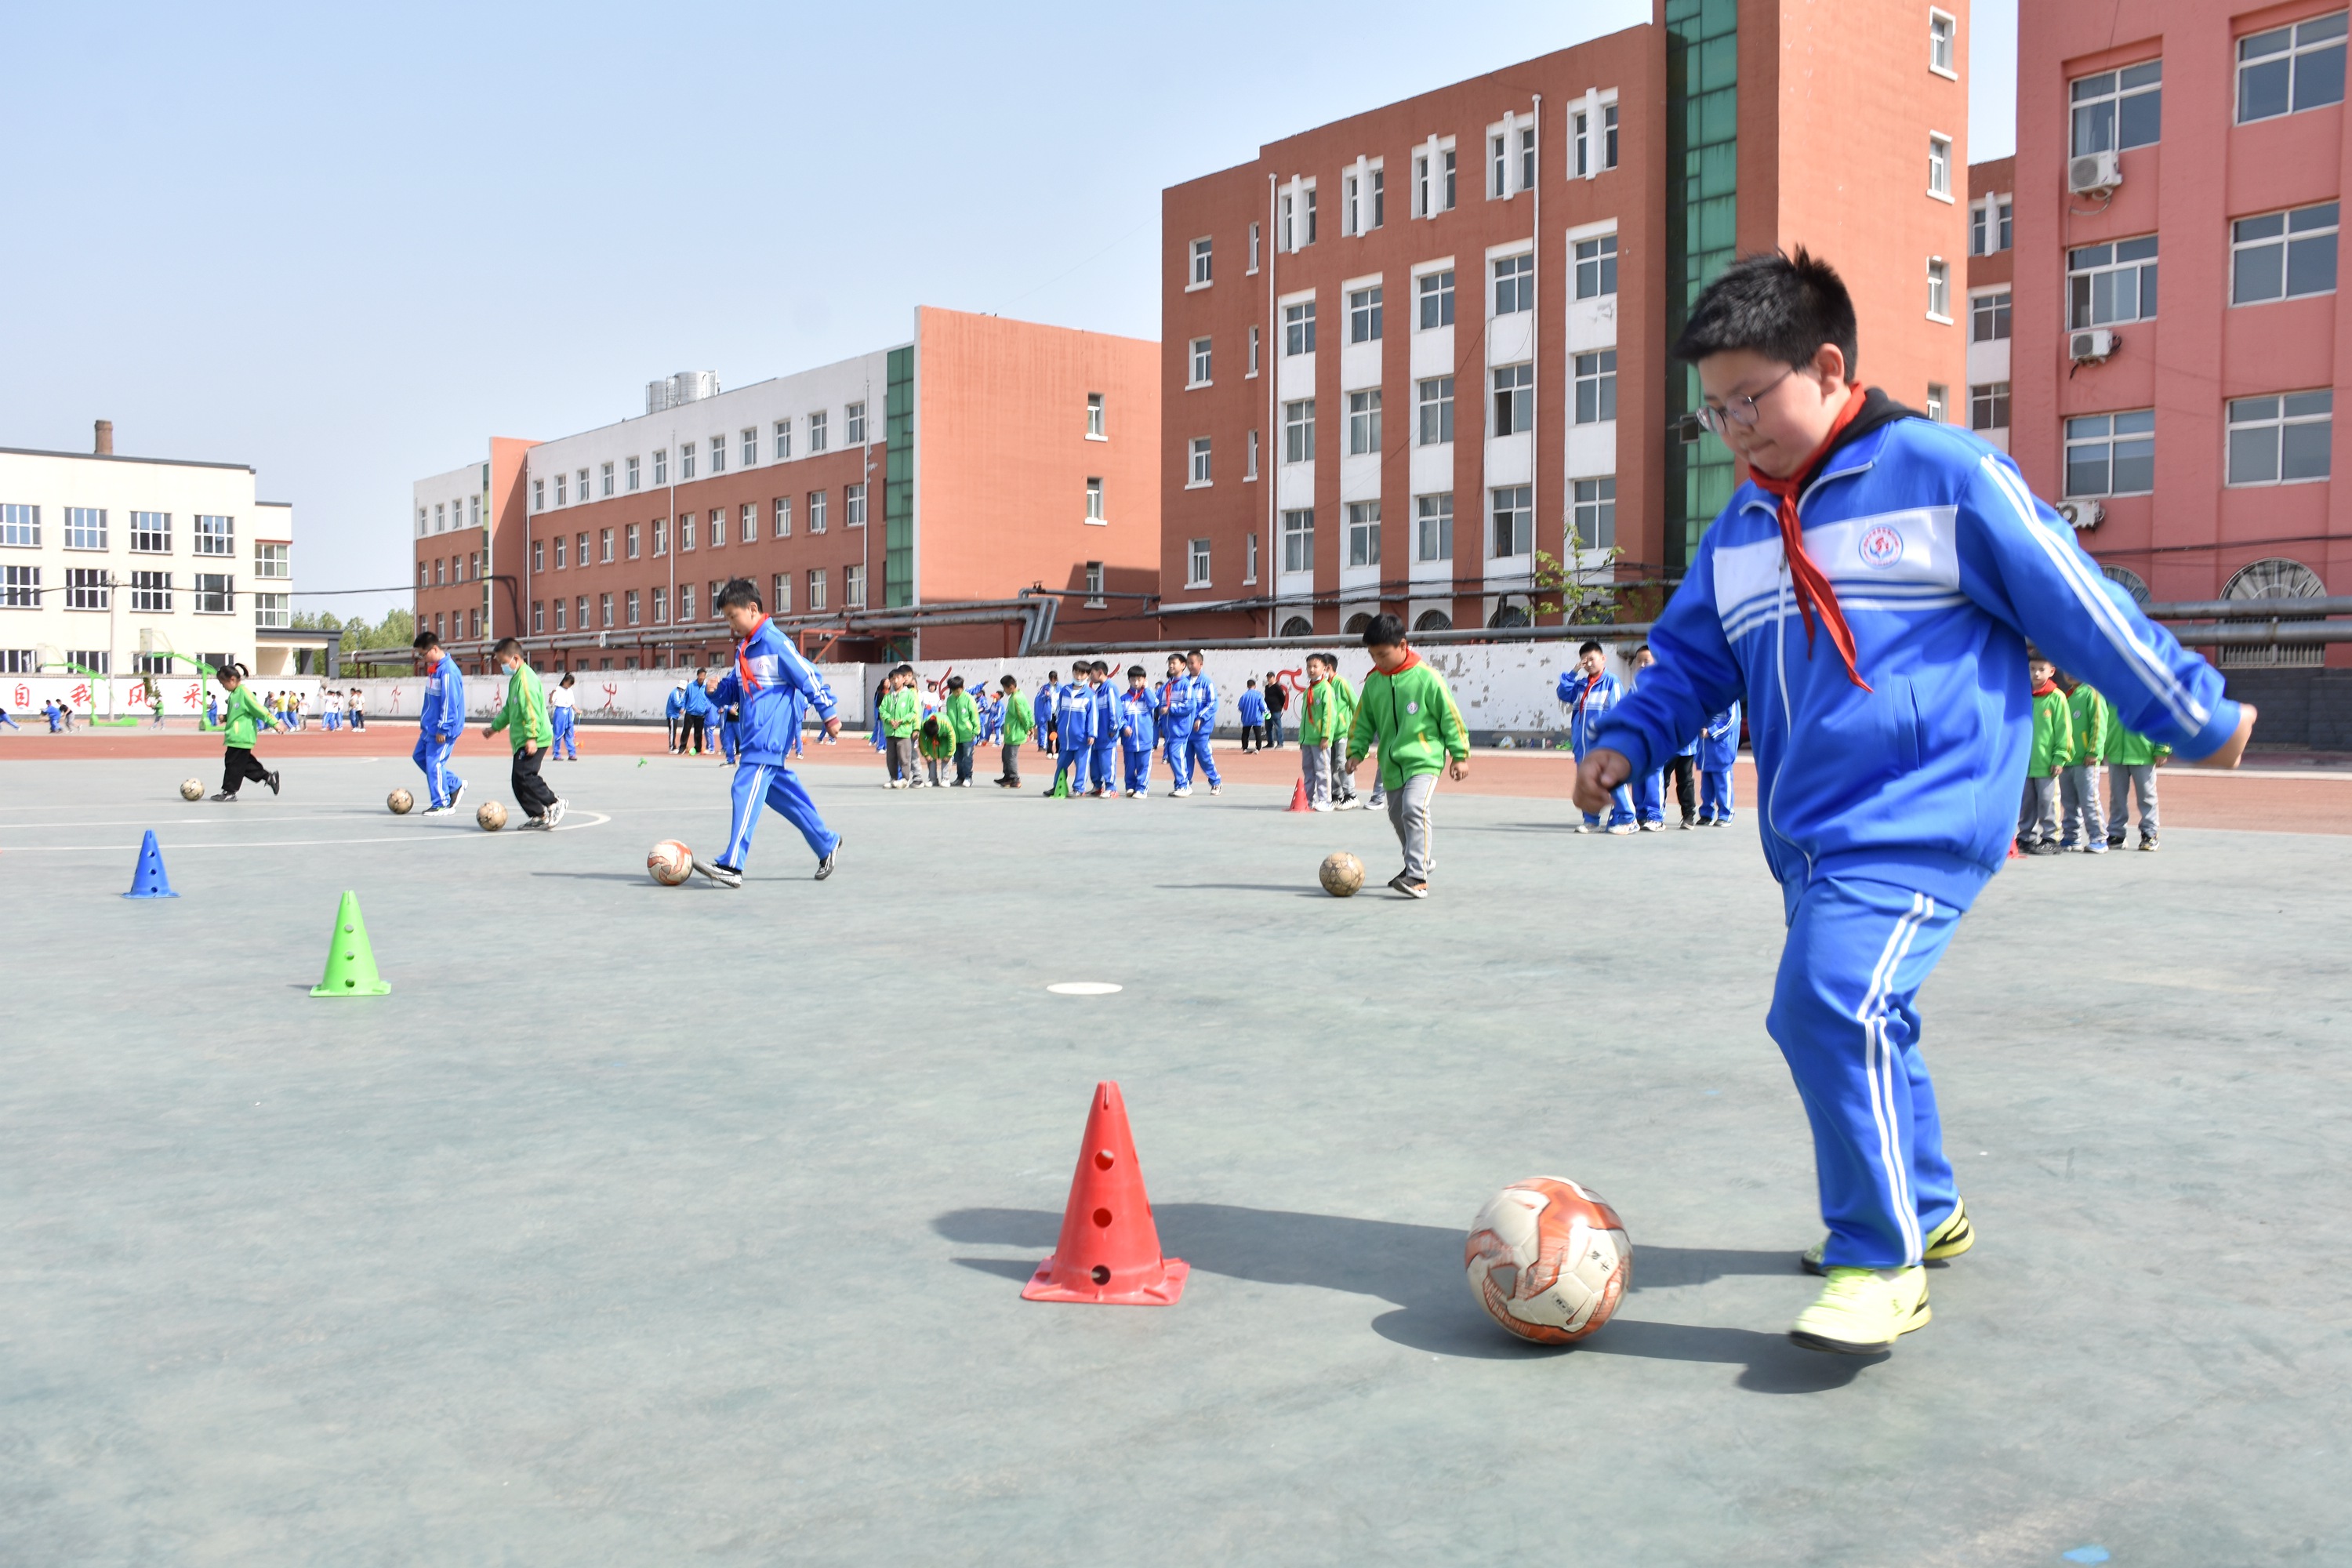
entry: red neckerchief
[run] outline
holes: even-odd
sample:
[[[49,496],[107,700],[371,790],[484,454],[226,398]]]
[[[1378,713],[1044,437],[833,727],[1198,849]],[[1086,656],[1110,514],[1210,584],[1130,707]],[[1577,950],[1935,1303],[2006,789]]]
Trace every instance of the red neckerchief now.
[[[1873,689],[1858,672],[1853,639],[1830,581],[1805,550],[1796,499],[1824,461],[1842,433],[1860,413],[1866,395],[1856,385],[1821,443],[1790,477],[1777,479],[1751,468],[1750,479],[1759,489],[1778,499],[1777,518],[1796,596],[1807,632],[1809,658],[1812,647],[1816,618],[1826,626],[1833,645],[1846,667],[1853,683],[1866,691]]]
[[[1418,653],[1409,648],[1405,658],[1394,669],[1383,671],[1375,665],[1373,672],[1391,679],[1421,663]]]
[[[739,641],[735,660],[739,681],[743,695],[748,698],[757,688],[749,669],[745,653],[750,644],[770,622],[771,617],[763,614],[752,631]]]
[[[2053,679],[2032,687],[2032,694],[2037,698],[2047,696],[2054,693],[2058,689]]]

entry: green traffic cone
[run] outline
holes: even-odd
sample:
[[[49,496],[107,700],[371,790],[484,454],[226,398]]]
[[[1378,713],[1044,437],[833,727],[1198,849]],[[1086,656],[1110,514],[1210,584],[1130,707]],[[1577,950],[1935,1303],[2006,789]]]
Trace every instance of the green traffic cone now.
[[[342,894],[323,977],[310,994],[314,996],[347,996],[377,995],[388,993],[391,985],[380,978],[354,891]]]
[[[1054,785],[1048,793],[1050,798],[1065,799],[1069,798],[1070,794],[1068,781],[1069,774],[1066,772],[1057,772]]]

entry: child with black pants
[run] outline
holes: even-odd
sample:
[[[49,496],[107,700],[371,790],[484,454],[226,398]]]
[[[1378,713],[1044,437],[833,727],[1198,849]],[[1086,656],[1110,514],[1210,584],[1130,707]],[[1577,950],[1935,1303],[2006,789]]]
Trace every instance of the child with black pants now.
[[[280,792],[279,773],[263,767],[252,752],[259,726],[266,725],[279,731],[285,728],[245,686],[243,667],[229,663],[219,669],[217,679],[228,694],[225,721],[224,772],[220,791],[210,798],[216,802],[235,801],[241,784],[248,779],[267,784],[274,795]]]

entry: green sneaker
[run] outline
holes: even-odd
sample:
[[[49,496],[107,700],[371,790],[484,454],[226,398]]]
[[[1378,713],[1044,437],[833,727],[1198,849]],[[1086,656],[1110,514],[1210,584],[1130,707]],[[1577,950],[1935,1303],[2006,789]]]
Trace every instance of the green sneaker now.
[[[1892,1278],[1874,1269],[1834,1267],[1827,1271],[1827,1283],[1814,1303],[1801,1313],[1790,1331],[1790,1339],[1804,1348],[1847,1354],[1866,1355],[1890,1351],[1898,1336],[1924,1326],[1931,1317],[1924,1267],[1890,1271]]]
[[[1946,1260],[1965,1252],[1973,1245],[1973,1229],[1966,1213],[1964,1202],[1956,1200],[1956,1206],[1948,1216],[1924,1237],[1924,1259],[1931,1261]],[[1825,1237],[1801,1255],[1801,1266],[1805,1271],[1818,1276],[1825,1273],[1823,1258],[1827,1241]]]

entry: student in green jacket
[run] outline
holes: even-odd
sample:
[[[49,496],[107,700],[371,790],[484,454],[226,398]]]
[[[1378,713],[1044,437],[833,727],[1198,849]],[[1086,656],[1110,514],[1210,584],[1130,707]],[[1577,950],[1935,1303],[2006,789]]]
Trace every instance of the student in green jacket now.
[[[1389,817],[1403,848],[1405,867],[1388,885],[1407,898],[1425,899],[1433,860],[1431,805],[1440,768],[1455,783],[1467,780],[1468,734],[1444,680],[1407,647],[1403,624],[1398,616],[1382,613],[1367,626],[1362,638],[1374,665],[1360,698],[1347,742],[1346,771],[1351,773],[1377,747]]]
[[[1001,774],[997,782],[1000,787],[1019,789],[1018,760],[1019,749],[1034,730],[1034,719],[1029,703],[1022,697],[1018,678],[1007,673],[1000,682],[1003,720]]]
[[[893,671],[891,689],[882,700],[880,710],[886,739],[890,778],[887,787],[900,788],[920,787],[918,743],[918,731],[921,717],[919,700],[914,689],[915,676],[909,668],[903,666]]]
[[[2106,852],[2105,816],[2100,800],[2100,778],[2107,742],[2109,705],[2096,689],[2061,671],[2056,679],[2066,698],[2074,753],[2061,775],[2061,850],[2081,848],[2095,855]]]
[[[2028,855],[2059,854],[2058,829],[2060,778],[2074,754],[2071,718],[2065,697],[2056,684],[2054,666],[2036,653],[2029,659],[2033,705],[2033,732],[2015,844]]]
[[[981,718],[976,702],[968,690],[962,676],[950,676],[948,682],[948,696],[940,715],[952,732],[954,771],[952,787],[970,788],[972,777],[974,748],[981,727]]]
[[[1335,809],[1335,767],[1344,755],[1335,748],[1345,742],[1348,731],[1340,725],[1341,703],[1335,679],[1337,669],[1335,656],[1318,653],[1307,655],[1304,668],[1309,683],[1302,704],[1299,734],[1302,772],[1309,809],[1322,813]]]
[[[1387,801],[1382,772],[1376,768],[1372,774],[1372,789],[1369,802],[1358,799],[1347,762],[1346,750],[1360,700],[1356,687],[1339,670],[1335,661],[1329,667],[1329,684],[1336,689],[1339,708],[1339,721],[1332,743],[1332,764],[1336,798],[1334,809],[1383,808]]]
[[[215,678],[228,696],[224,715],[225,738],[224,773],[220,791],[209,798],[216,802],[236,801],[241,784],[248,778],[268,784],[274,795],[279,793],[281,775],[262,766],[252,751],[260,726],[281,730],[286,727],[244,686],[245,668],[232,662],[222,665]]]
[[[487,740],[502,729],[508,731],[512,750],[510,792],[530,819],[526,826],[551,831],[560,823],[567,805],[543,781],[539,772],[552,740],[552,725],[541,678],[525,661],[520,641],[509,636],[495,645],[494,654],[509,679],[504,707],[481,732]]]
[[[2117,848],[2124,843],[2128,824],[2130,795],[2137,791],[2140,812],[2139,850],[2152,852],[2158,848],[2158,772],[2172,755],[2171,749],[2124,726],[2111,704],[2107,706],[2105,755],[2108,769],[2110,815],[2105,826],[2105,844]]]

